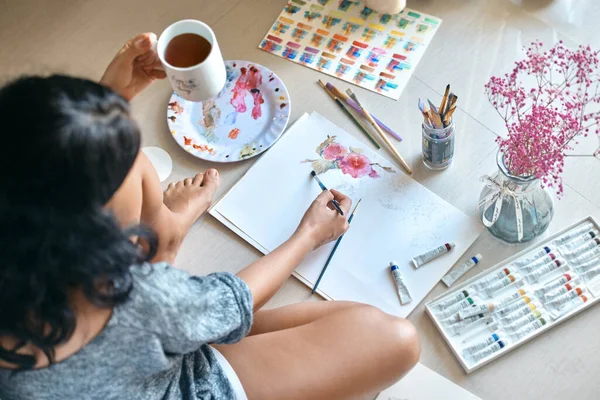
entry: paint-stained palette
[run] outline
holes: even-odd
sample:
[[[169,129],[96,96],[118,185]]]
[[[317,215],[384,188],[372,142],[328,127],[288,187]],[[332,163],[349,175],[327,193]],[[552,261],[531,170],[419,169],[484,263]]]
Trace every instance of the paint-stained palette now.
[[[395,15],[377,13],[359,1],[349,0],[288,0],[287,4],[258,47],[263,50],[294,62],[344,80],[394,99],[398,99],[429,43],[442,22],[439,18],[408,8]]]
[[[173,94],[168,103],[167,120],[172,136],[183,149],[194,156],[205,160],[217,162],[235,162],[253,157],[265,151],[277,141],[287,126],[290,116],[290,100],[288,92],[281,79],[266,67],[246,61],[226,61],[227,73],[227,83],[217,97],[203,102],[190,102]]]

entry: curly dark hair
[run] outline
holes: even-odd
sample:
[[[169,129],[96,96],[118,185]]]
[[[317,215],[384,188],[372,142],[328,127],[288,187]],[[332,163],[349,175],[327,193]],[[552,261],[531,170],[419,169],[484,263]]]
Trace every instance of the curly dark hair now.
[[[73,289],[82,289],[89,301],[103,307],[113,307],[126,301],[133,285],[129,267],[146,261],[153,256],[156,246],[156,235],[143,227],[121,228],[112,214],[103,208],[122,183],[134,163],[140,148],[140,135],[138,127],[129,114],[128,102],[108,88],[88,80],[56,75],[48,77],[24,77],[0,88],[0,118],[3,122],[0,150],[0,302],[0,335],[17,339],[15,348],[0,348],[0,358],[22,369],[34,368],[35,358],[17,351],[29,343],[42,350],[51,364],[55,361],[54,348],[70,338],[77,324],[70,300]],[[144,249],[129,239],[135,235],[145,244]]]

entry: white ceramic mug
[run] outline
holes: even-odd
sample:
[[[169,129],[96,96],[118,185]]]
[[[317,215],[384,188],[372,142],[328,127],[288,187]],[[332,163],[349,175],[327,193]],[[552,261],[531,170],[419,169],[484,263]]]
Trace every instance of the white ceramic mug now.
[[[157,47],[157,53],[173,89],[175,93],[184,99],[197,102],[216,97],[226,83],[226,68],[214,33],[210,27],[204,23],[196,20],[183,20],[174,23],[165,29],[159,37]],[[211,50],[207,58],[199,64],[185,68],[181,68],[170,65],[164,58],[166,47],[174,37],[185,33],[191,33],[199,35],[206,39],[211,45]]]

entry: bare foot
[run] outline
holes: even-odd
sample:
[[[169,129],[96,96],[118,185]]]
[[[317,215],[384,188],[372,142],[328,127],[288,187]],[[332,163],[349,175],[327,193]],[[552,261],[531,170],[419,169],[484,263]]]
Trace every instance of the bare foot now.
[[[180,217],[181,227],[183,235],[185,236],[194,222],[209,208],[219,184],[219,175],[216,169],[208,169],[205,174],[199,173],[193,178],[187,178],[183,181],[170,183],[163,196],[163,202],[172,212]]]

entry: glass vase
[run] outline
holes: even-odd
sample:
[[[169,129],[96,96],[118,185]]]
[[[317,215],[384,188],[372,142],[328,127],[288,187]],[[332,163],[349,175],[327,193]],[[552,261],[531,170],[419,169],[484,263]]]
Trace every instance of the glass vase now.
[[[482,176],[485,186],[480,195],[479,208],[479,214],[482,221],[491,234],[505,242],[514,243],[527,242],[542,234],[548,227],[553,217],[554,207],[552,196],[547,188],[542,188],[540,180],[532,176],[524,177],[512,175],[505,164],[503,154],[499,151],[497,157],[498,171],[492,176]]]

